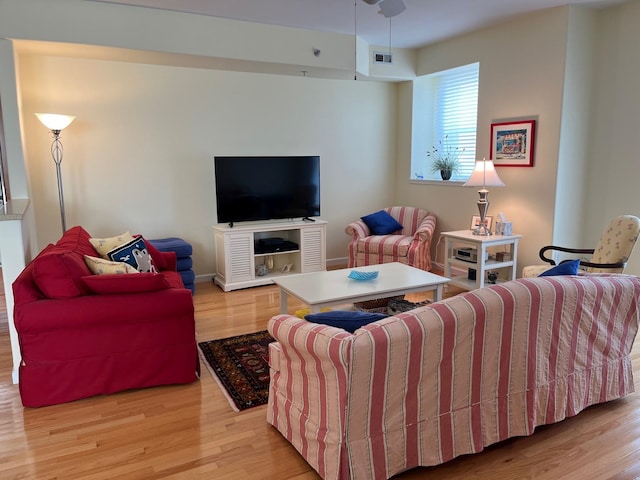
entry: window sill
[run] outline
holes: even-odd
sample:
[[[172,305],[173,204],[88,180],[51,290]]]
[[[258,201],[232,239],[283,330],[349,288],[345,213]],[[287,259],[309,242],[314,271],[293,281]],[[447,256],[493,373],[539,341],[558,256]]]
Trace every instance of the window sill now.
[[[429,185],[453,186],[462,186],[467,182],[462,180],[446,180],[448,181],[432,179],[434,180],[422,180],[410,179],[409,182],[410,184]]]

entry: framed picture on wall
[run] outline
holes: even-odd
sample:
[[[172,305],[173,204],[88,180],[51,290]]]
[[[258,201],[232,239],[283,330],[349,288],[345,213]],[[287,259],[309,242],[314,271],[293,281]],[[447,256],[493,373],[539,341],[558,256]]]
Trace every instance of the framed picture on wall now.
[[[534,158],[535,132],[535,120],[524,120],[526,121],[514,122],[491,123],[491,143],[490,156],[495,166],[509,166],[532,167]]]

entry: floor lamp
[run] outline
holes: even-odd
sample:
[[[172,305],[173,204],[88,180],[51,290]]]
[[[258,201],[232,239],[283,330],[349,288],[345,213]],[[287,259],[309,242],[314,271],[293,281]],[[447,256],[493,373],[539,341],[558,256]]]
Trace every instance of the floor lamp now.
[[[477,203],[480,216],[480,223],[473,231],[473,235],[482,235],[487,236],[492,235],[491,230],[486,226],[485,221],[486,216],[489,206],[487,186],[501,187],[505,185],[497,174],[492,160],[487,161],[484,157],[482,161],[477,161],[473,172],[464,186],[479,186],[483,187],[478,192],[480,197]]]
[[[44,113],[35,113],[42,124],[49,128],[52,134],[54,139],[51,146],[51,153],[56,166],[58,188],[60,208],[62,227],[63,233],[66,232],[66,221],[61,170],[61,164],[63,156],[63,147],[60,138],[61,131],[69,125],[75,118],[74,116]]]

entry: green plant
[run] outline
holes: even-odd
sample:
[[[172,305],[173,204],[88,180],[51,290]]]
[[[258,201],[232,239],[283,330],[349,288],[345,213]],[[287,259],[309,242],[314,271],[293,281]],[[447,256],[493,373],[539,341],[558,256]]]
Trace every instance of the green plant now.
[[[448,135],[444,137],[444,141],[439,141],[437,146],[433,146],[431,150],[427,152],[427,156],[432,158],[431,169],[431,173],[442,172],[457,173],[460,167],[460,158],[466,149],[451,145],[448,140]]]

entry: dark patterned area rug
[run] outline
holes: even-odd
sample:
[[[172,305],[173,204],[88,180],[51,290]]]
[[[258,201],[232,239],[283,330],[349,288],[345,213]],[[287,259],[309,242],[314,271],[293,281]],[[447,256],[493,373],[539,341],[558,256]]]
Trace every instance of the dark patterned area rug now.
[[[275,341],[266,330],[260,332],[198,343],[202,355],[208,364],[209,370],[222,389],[234,410],[238,411],[257,406],[266,404],[268,400],[269,377],[268,354],[268,344]]]

